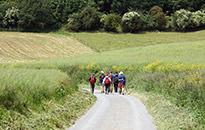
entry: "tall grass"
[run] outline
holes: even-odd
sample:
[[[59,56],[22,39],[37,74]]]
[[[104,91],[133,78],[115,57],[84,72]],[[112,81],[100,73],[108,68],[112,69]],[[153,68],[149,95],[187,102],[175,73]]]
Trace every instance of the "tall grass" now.
[[[22,112],[29,106],[34,106],[40,104],[43,100],[56,99],[74,91],[76,86],[75,82],[70,83],[68,84],[69,80],[71,80],[66,74],[61,72],[57,70],[46,69],[42,70],[28,69],[0,69],[1,76],[0,77],[0,85],[1,83],[0,92],[0,105],[8,109],[16,110],[20,112]]]

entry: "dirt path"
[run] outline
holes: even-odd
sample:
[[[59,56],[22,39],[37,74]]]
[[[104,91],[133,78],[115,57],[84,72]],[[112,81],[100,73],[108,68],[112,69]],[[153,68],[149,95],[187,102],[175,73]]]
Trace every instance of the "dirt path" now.
[[[101,94],[98,90],[95,94],[97,98],[97,102],[96,103],[81,119],[77,121],[78,122],[67,130],[155,130],[156,128],[154,124],[153,125],[153,120],[151,116],[148,113],[145,107],[141,102],[141,101],[131,96],[126,95],[112,94],[109,95]]]

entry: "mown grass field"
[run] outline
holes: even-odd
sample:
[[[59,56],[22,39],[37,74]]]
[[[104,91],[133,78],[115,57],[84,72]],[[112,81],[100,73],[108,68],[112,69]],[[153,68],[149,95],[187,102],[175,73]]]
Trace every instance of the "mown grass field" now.
[[[91,49],[82,44],[76,40],[70,37],[63,35],[57,35],[52,33],[48,34],[44,33],[29,33],[9,32],[0,32],[0,62],[18,62],[33,61],[43,59],[55,58],[64,57],[81,54],[94,52]]]
[[[0,62],[23,61],[25,62],[0,63],[0,70],[2,77],[0,77],[0,83],[3,84],[1,94],[7,98],[8,93],[17,91],[20,96],[23,91],[30,99],[25,101],[25,97],[19,97],[19,103],[23,106],[21,103],[32,102],[32,99],[39,100],[43,102],[45,98],[54,101],[58,100],[58,94],[64,94],[66,91],[59,89],[59,84],[64,78],[69,80],[68,86],[75,80],[79,82],[74,82],[71,88],[75,88],[77,83],[86,83],[91,73],[96,73],[97,77],[101,70],[107,72],[112,69],[114,71],[119,71],[123,70],[127,77],[128,83],[127,88],[137,91],[137,97],[143,96],[142,99],[148,107],[150,112],[156,120],[155,123],[159,129],[171,129],[172,127],[178,129],[200,129],[204,127],[204,117],[201,113],[205,112],[203,108],[204,75],[205,63],[205,31],[184,33],[152,32],[141,34],[122,34],[100,33],[71,33],[61,32],[45,34],[36,34],[26,33],[18,33],[8,39],[11,40],[0,44],[12,44],[9,42],[18,41],[22,34],[27,39],[34,39],[25,43],[27,48],[27,43],[33,42],[32,44],[51,51],[45,53],[53,55],[45,58],[40,48],[37,53],[42,55],[38,57],[34,56],[37,52],[33,52],[32,58],[24,58],[31,53],[24,50],[24,54],[16,53],[13,57],[0,53],[4,59]],[[67,47],[67,41],[62,39],[72,40],[71,45],[75,47],[65,49],[63,54],[52,53],[52,51],[60,52],[62,48]],[[159,100],[159,98],[165,98],[162,103],[155,106],[150,106],[155,99]],[[59,124],[63,124],[62,120],[50,120],[51,125],[56,123],[55,127],[48,128],[57,128]],[[174,118],[176,115],[175,110],[180,111],[177,123]],[[21,48],[23,43],[19,42],[14,47]],[[63,41],[61,47],[57,44],[59,39]],[[94,101],[91,95],[92,100],[88,100],[87,104],[92,104]],[[165,105],[164,108],[161,108],[166,100],[171,102]],[[12,55],[12,49],[8,49],[7,53]],[[83,45],[72,38],[76,38],[85,45]],[[156,112],[158,109],[164,111],[160,113]],[[170,112],[162,113],[168,109],[170,109]],[[43,96],[37,96],[41,99],[34,97],[38,94]],[[0,119],[4,121],[5,114]],[[56,36],[58,40],[51,40]],[[11,122],[14,129],[15,123]],[[8,86],[13,89],[7,90]],[[26,62],[32,60],[36,60],[33,62]],[[148,99],[144,100],[146,94]],[[77,118],[69,119],[73,121]],[[48,98],[44,95],[49,94]],[[54,94],[54,100],[51,98]],[[174,106],[173,110],[170,106]],[[185,116],[188,112],[189,116]],[[170,117],[166,117],[168,113]],[[41,41],[46,41],[45,44]],[[193,104],[196,107],[192,108]],[[173,121],[173,124],[168,123]],[[145,102],[149,99],[148,103]],[[157,115],[160,114],[161,118]],[[79,46],[83,46],[81,49]],[[42,126],[38,128],[44,128]]]

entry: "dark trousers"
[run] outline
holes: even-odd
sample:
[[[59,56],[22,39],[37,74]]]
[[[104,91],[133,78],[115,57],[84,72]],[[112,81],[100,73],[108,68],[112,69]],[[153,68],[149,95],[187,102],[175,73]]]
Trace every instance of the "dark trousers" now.
[[[90,89],[91,93],[94,93],[95,84],[90,84]]]
[[[114,91],[117,92],[118,92],[118,84],[114,84]]]
[[[105,91],[108,93],[110,90],[110,84],[105,84]]]

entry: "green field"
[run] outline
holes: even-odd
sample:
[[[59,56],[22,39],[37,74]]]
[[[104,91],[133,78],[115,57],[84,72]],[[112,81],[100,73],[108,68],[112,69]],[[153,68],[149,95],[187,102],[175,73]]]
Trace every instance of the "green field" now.
[[[204,93],[203,95],[204,87],[203,80],[205,65],[205,30],[201,31],[185,33],[167,32],[147,32],[139,34],[124,34],[102,33],[79,33],[55,32],[47,34],[15,33],[0,32],[0,43],[2,45],[7,44],[6,48],[1,46],[0,60],[0,67],[0,81],[1,85],[0,90],[1,103],[0,112],[0,121],[5,119],[9,119],[10,114],[1,114],[11,108],[12,113],[18,113],[27,112],[26,108],[30,109],[36,113],[36,109],[43,110],[41,104],[48,104],[52,106],[53,101],[57,107],[60,99],[68,101],[67,96],[73,97],[74,107],[81,112],[87,110],[86,105],[90,106],[94,101],[94,97],[90,96],[91,100],[85,99],[86,103],[80,102],[84,107],[77,109],[78,105],[76,101],[79,99],[78,94],[83,93],[89,97],[89,95],[77,90],[77,84],[81,83],[85,84],[91,73],[96,72],[97,76],[102,69],[107,72],[108,70],[119,71],[123,70],[129,81],[127,85],[128,91],[132,90],[137,91],[137,96],[143,96],[143,102],[147,94],[152,94],[152,97],[148,96],[147,97],[151,103],[154,98],[165,97],[174,108],[174,110],[182,110],[179,118],[182,122],[175,122],[174,125],[176,129],[200,129],[204,127],[204,119],[201,113],[205,112],[203,107]],[[167,123],[175,121],[173,117],[165,120],[166,124],[162,123],[166,118],[166,114],[173,116],[177,114],[166,113],[160,113],[161,118],[157,115],[156,110],[163,105],[159,104],[153,109],[149,107],[150,103],[146,104],[150,112],[156,120],[155,124],[161,129],[169,129],[173,124]],[[58,120],[57,116],[55,121],[45,119],[50,126],[49,128],[57,128],[58,124],[62,129],[72,124],[66,124],[64,117]],[[43,47],[46,51],[31,52],[26,50],[24,46],[30,49],[36,45],[38,49]],[[7,122],[11,123],[10,128],[20,128],[21,124],[16,124],[7,120]],[[77,116],[72,120],[72,113],[69,121],[74,122]],[[20,123],[20,120],[29,120],[25,118],[21,118],[16,123]],[[184,113],[191,113],[186,119]],[[57,41],[61,41],[60,47]],[[67,84],[62,86],[61,82]],[[194,120],[187,120],[191,117]],[[43,57],[45,52],[47,57]],[[59,102],[61,106],[64,102]],[[58,54],[61,49],[64,50]],[[66,106],[67,109],[72,106]],[[43,126],[39,126],[38,128],[43,128]],[[167,105],[165,108],[170,109]],[[34,114],[29,118],[33,118]],[[195,108],[190,107],[195,105]],[[22,45],[20,41],[23,40]],[[31,125],[31,122],[27,122]]]
[[[114,51],[110,51],[99,53],[86,54],[68,57],[66,58],[61,58],[41,61],[29,63],[17,63],[1,64],[0,67],[4,68],[5,67],[14,67],[39,68],[61,68],[66,66],[88,64],[94,64],[115,65],[120,65],[124,66],[128,65],[137,66],[142,66],[158,61],[162,61],[163,63],[170,64],[177,64],[181,63],[191,65],[205,64],[205,41],[199,41],[201,42],[195,42],[179,43],[165,44],[153,45],[142,47],[138,47],[119,50]]]
[[[171,32],[145,32],[140,34],[120,33],[94,33],[88,33],[84,32],[80,33],[72,33],[71,35],[77,39],[82,43],[99,52],[105,51],[116,50],[141,46],[155,45],[158,44],[177,43],[182,43],[198,41],[204,41],[205,39],[205,31],[203,30],[204,31],[192,32],[183,33]]]

